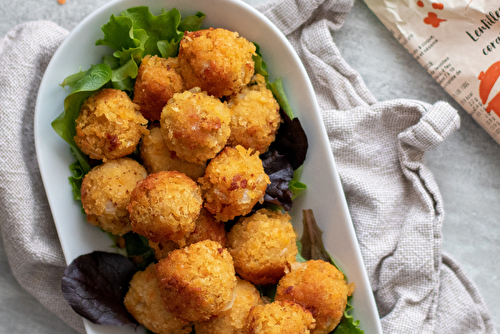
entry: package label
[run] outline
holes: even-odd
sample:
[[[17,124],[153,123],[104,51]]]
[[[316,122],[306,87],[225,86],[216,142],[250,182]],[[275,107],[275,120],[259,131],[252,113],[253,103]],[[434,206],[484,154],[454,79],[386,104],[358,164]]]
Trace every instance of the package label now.
[[[364,0],[369,7],[395,37],[451,96],[500,144],[500,1],[484,0],[441,0],[437,1],[421,0]]]

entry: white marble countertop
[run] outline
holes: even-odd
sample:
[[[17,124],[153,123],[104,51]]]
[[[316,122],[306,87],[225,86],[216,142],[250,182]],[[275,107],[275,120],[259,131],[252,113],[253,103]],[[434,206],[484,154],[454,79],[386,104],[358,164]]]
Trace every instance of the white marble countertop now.
[[[476,283],[485,300],[497,329],[500,330],[500,308],[496,305],[500,297],[500,184],[500,147],[431,77],[392,36],[361,0],[355,0],[354,8],[347,18],[344,27],[334,35],[334,39],[347,62],[359,72],[376,98],[382,101],[399,98],[416,99],[431,103],[441,100],[447,101],[458,110],[461,117],[461,128],[436,149],[426,154],[427,165],[432,171],[440,188],[444,201],[445,217],[443,227],[443,249],[462,264],[465,271]],[[25,333],[55,334],[64,333],[76,333],[42,306],[17,283],[12,274],[0,239],[0,334]],[[63,5],[59,5],[56,0],[32,0],[16,1],[0,0],[0,37],[18,24],[34,20],[51,20],[69,30],[90,13],[109,0],[89,0],[83,1],[69,0]],[[249,4],[258,5],[272,0],[244,0]]]

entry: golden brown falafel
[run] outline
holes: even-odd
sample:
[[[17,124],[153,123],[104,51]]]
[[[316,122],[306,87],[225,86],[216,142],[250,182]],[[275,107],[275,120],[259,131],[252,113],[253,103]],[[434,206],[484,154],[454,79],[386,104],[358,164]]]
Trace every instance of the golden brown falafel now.
[[[147,120],[140,114],[138,105],[134,104],[130,99],[125,92],[114,89],[104,89],[95,93],[85,100],[81,108],[80,113],[76,121],[76,135],[74,138],[76,145],[86,154],[91,158],[105,161],[108,159],[116,159],[131,154],[135,149],[143,134],[147,134]]]
[[[215,98],[206,94],[206,92],[200,92],[198,88],[193,90],[175,94],[164,108],[161,115],[161,131],[168,149],[175,152],[179,158],[195,163],[201,164],[214,157],[225,146],[230,133],[230,111],[226,104]]]
[[[82,182],[81,189],[81,201],[89,222],[112,234],[121,235],[131,231],[129,213],[126,208],[129,203],[132,192],[138,182],[147,176],[146,170],[137,162],[129,158],[121,158],[114,160],[109,160],[101,165],[95,167],[85,175]]]
[[[198,334],[242,334],[250,309],[255,306],[264,304],[257,289],[250,283],[241,279],[237,278],[237,284],[235,290],[235,294],[236,296],[232,308],[205,322],[199,322],[195,323],[195,332]]]
[[[159,287],[166,309],[178,317],[188,321],[201,321],[206,320],[230,308],[234,300],[234,291],[236,284],[236,278],[232,258],[228,251],[215,241],[205,240],[171,252],[168,257],[159,261],[156,265]]]
[[[233,258],[236,272],[243,278],[256,285],[275,284],[288,272],[292,263],[296,262],[295,257],[297,253],[296,240],[296,235],[290,222],[290,216],[286,213],[277,212],[266,209],[260,209],[251,216],[242,218],[234,225],[228,235],[228,248]]]
[[[321,260],[312,260],[304,263],[297,263],[292,267],[292,271],[285,275],[280,281],[277,289],[276,300],[287,300],[296,302],[311,312],[316,321],[316,326],[312,333],[315,334],[325,334],[331,332],[339,323],[346,307],[347,297],[351,295],[355,287],[353,283],[347,284],[342,273],[331,264]]]
[[[185,241],[183,242],[186,246],[192,244],[205,240],[210,240],[217,241],[223,247],[225,247],[226,241],[226,233],[224,223],[217,221],[212,214],[202,207],[200,215],[195,222],[195,230],[184,237]],[[166,242],[154,242],[150,240],[149,243],[150,247],[154,249],[156,259],[166,258],[170,252],[181,247],[177,243],[172,241]]]
[[[130,287],[125,297],[124,302],[125,306],[130,314],[141,324],[151,331],[157,334],[189,334],[192,329],[192,325],[187,322],[175,317],[165,309],[163,300],[160,293],[156,276],[155,264],[151,264],[143,271],[137,272],[133,277],[130,283]]]
[[[198,180],[202,190],[205,201],[204,205],[207,210],[214,214],[217,219],[225,222],[237,216],[248,214],[257,202],[259,202],[264,196],[267,186],[270,182],[269,178],[265,173],[263,167],[262,162],[257,153],[253,153],[251,149],[246,150],[239,145],[234,148],[227,147],[216,157],[210,161],[206,169],[204,177]]]
[[[245,86],[239,93],[232,94],[228,101],[228,106],[231,111],[231,133],[227,144],[231,146],[241,145],[246,148],[251,148],[262,153],[266,152],[269,146],[274,140],[281,121],[279,110],[279,105],[273,96],[272,92],[266,88],[264,76],[257,74],[252,79],[249,85]]]
[[[130,213],[131,226],[133,231],[146,237],[151,240],[158,242],[171,240],[179,243],[183,246],[183,239],[186,234],[192,232],[195,227],[195,221],[198,217],[202,206],[202,200],[200,190],[197,184],[184,174],[174,171],[162,172],[151,174],[143,180],[139,182],[133,191],[131,197],[130,202],[127,208]]]
[[[290,301],[274,301],[276,302],[260,306],[256,306],[252,308],[247,319],[246,334],[309,334],[311,329],[315,327],[315,321],[310,312],[301,307],[300,305]]]
[[[199,177],[203,176],[206,165],[205,163],[199,164],[193,163],[179,158],[174,151],[169,150],[166,145],[158,125],[154,125],[150,127],[149,134],[144,136],[140,145],[140,153],[143,164],[150,174],[156,173],[162,171],[178,171],[185,174],[192,179],[196,181]]]
[[[177,58],[169,58],[167,59],[148,55],[143,58],[138,70],[138,74],[135,83],[134,94],[134,98],[133,102],[139,104],[141,114],[150,121],[159,120],[163,108],[174,94],[183,91],[183,82],[182,78],[175,70],[178,66]]]
[[[230,95],[237,92],[249,82],[254,72],[254,62],[252,57],[255,53],[256,48],[254,44],[239,36],[238,33],[229,31],[224,29],[215,29],[212,28],[193,32],[186,32],[180,43],[179,52],[179,70],[185,82],[187,89],[195,87],[201,87],[201,89],[218,98]]]

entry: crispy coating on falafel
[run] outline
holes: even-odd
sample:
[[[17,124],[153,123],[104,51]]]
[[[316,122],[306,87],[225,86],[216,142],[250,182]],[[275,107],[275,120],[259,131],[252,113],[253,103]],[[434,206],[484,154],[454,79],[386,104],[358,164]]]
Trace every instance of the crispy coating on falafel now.
[[[237,278],[237,284],[235,290],[235,294],[236,296],[232,308],[205,322],[199,322],[195,323],[195,332],[198,334],[218,334],[222,333],[227,334],[242,334],[250,309],[255,306],[264,304],[257,289],[250,283],[239,278]]]
[[[234,300],[234,291],[236,284],[236,278],[232,258],[228,251],[215,241],[205,240],[171,252],[167,258],[160,260],[156,266],[159,287],[166,309],[174,315],[187,321],[200,321],[207,320],[230,308]]]
[[[228,105],[231,111],[231,133],[227,144],[231,146],[241,145],[246,148],[251,148],[262,153],[266,152],[269,146],[274,140],[281,121],[279,110],[279,105],[273,96],[272,92],[266,87],[264,77],[257,73],[252,79],[249,85],[245,86],[241,91],[232,95],[228,101]]]
[[[251,148],[247,150],[239,145],[234,148],[227,147],[216,157],[210,161],[206,169],[204,177],[198,180],[205,200],[205,208],[215,215],[216,219],[225,222],[237,216],[248,214],[257,202],[259,202],[264,196],[267,186],[270,182],[269,177],[265,173],[263,168],[262,161],[258,156],[258,152],[254,153]]]
[[[199,164],[193,163],[179,158],[174,151],[169,150],[166,145],[158,125],[152,125],[149,130],[149,134],[144,136],[140,144],[140,153],[143,164],[150,174],[156,173],[162,171],[178,171],[185,174],[192,179],[196,181],[199,177],[203,176],[206,165],[205,163]]]
[[[184,237],[185,241],[182,242],[187,246],[204,240],[210,240],[217,241],[223,247],[225,247],[226,241],[226,233],[224,223],[217,221],[212,214],[202,207],[199,218],[195,222],[195,229]],[[149,243],[150,247],[154,249],[156,259],[166,258],[170,252],[181,247],[177,243],[172,241],[166,242],[154,242],[150,240]]]
[[[82,182],[81,189],[81,201],[86,214],[88,222],[101,228],[106,231],[116,235],[122,235],[132,230],[131,229],[129,214],[126,208],[129,203],[132,192],[138,182],[147,176],[146,170],[137,162],[129,158],[122,158],[114,160],[109,160],[101,165],[95,167],[85,175]]]
[[[219,151],[225,146],[230,133],[230,111],[226,104],[198,89],[175,94],[164,108],[161,115],[161,131],[168,149],[175,152],[179,158],[198,164],[203,163],[210,159],[214,158]]]
[[[133,231],[146,237],[151,240],[158,242],[165,241],[175,241],[183,245],[183,239],[186,234],[192,232],[195,227],[195,221],[198,217],[202,206],[202,200],[200,190],[197,184],[184,174],[174,171],[162,172],[151,174],[143,180],[139,182],[133,191],[131,197],[130,202],[127,208],[130,214],[131,225]]]
[[[290,301],[276,301],[272,303],[260,306],[256,306],[252,308],[247,319],[246,334],[309,334],[311,329],[315,327],[315,321],[310,312],[301,307],[300,305]]]
[[[85,100],[81,108],[80,113],[76,121],[76,135],[74,138],[76,145],[86,154],[91,158],[105,161],[108,159],[116,159],[131,154],[135,149],[143,134],[147,134],[147,120],[140,114],[138,105],[134,104],[130,99],[125,92],[114,89],[104,89],[95,93]]]
[[[331,264],[321,260],[311,260],[304,263],[297,263],[292,267],[292,271],[285,275],[280,281],[277,289],[276,300],[289,300],[297,303],[311,312],[316,321],[316,328],[311,332],[314,334],[325,334],[331,332],[339,323],[346,307],[347,297],[351,295],[355,287],[353,283],[347,284],[342,273]]]
[[[141,324],[151,331],[157,334],[187,334],[191,332],[192,326],[189,322],[176,318],[170,313],[166,311],[158,286],[155,265],[151,264],[146,269],[135,274],[130,282],[130,286],[124,300],[125,306],[130,314]]]
[[[169,58],[167,59],[156,56],[147,55],[143,58],[138,70],[138,74],[135,82],[134,95],[134,102],[140,106],[140,111],[143,116],[150,121],[159,120],[163,108],[174,94],[183,91],[183,81],[181,76],[175,70],[178,66],[178,62],[177,58]]]
[[[266,209],[260,209],[251,216],[241,218],[232,228],[228,235],[228,248],[233,258],[236,272],[243,278],[256,285],[275,284],[289,271],[290,267],[296,260],[297,249],[296,244],[296,235],[290,222],[291,218],[287,213],[276,212]]]
[[[231,95],[236,92],[249,83],[254,71],[254,62],[252,57],[255,53],[256,49],[255,45],[236,33],[221,28],[217,29],[209,29],[192,32],[186,32],[180,43],[178,59],[179,59],[179,70],[185,82],[187,89],[195,87],[201,87],[201,89],[218,98]]]

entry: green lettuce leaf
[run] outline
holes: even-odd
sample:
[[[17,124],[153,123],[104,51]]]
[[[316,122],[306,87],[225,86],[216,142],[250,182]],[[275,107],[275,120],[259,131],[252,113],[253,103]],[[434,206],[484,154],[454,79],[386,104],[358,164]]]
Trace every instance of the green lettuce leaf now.
[[[354,307],[349,303],[352,297],[351,295],[348,299],[345,311],[344,312],[344,316],[341,320],[339,324],[332,333],[335,334],[364,334],[364,331],[359,328],[360,322],[359,320],[355,320],[351,314]]]
[[[101,28],[104,34],[104,38],[96,41],[96,45],[106,45],[116,50],[120,50],[125,49],[134,48],[138,47],[141,43],[138,39],[134,38],[133,25],[133,21],[131,18],[122,16],[117,17],[112,14],[108,23],[104,24]]]
[[[307,261],[302,255],[302,242],[301,244],[300,240],[296,240],[296,244],[298,251],[296,257],[297,262],[302,263],[306,262]]]
[[[255,287],[259,292],[262,298],[267,299],[267,301],[271,303],[275,301],[275,298],[277,290],[277,285],[256,285]]]
[[[69,166],[72,176],[68,177],[71,187],[72,185],[73,198],[77,201],[81,201],[81,185],[83,180],[84,172],[84,171],[79,161],[78,160]]]
[[[270,84],[267,64],[263,60],[259,44],[253,43],[256,47],[256,55],[253,56],[254,64],[254,73],[260,74],[264,77],[266,82],[266,86],[271,90],[275,98],[281,107],[289,117],[293,120],[295,117],[292,109],[285,94],[281,78],[276,79],[273,83]]]
[[[146,31],[142,29],[134,29],[134,35],[136,36],[139,43],[137,47],[128,48],[124,48],[120,49],[113,53],[113,56],[119,59],[119,65],[123,65],[132,59],[139,65],[144,55],[145,45],[149,37]]]
[[[141,235],[137,234],[133,232],[129,232],[123,236],[125,240],[126,249],[127,255],[132,261],[137,269],[141,271],[146,269],[151,263],[155,262],[155,254],[153,249],[149,246],[149,242],[147,238]]]
[[[256,53],[257,54],[252,57],[254,61],[254,73],[257,73],[262,75],[265,79],[266,85],[269,89],[269,79],[268,81],[269,75],[267,69],[267,65],[264,61],[262,57],[262,55],[260,51],[260,47],[257,43],[253,43],[256,47]]]
[[[105,38],[97,40],[95,45],[106,45],[116,50],[113,54],[114,60],[107,56],[102,60],[113,69],[112,82],[113,88],[127,91],[131,96],[134,88],[134,80],[138,73],[138,68],[143,57],[147,55],[157,55],[165,58],[177,56],[180,41],[185,30],[199,30],[205,17],[203,13],[199,12],[182,20],[180,12],[175,8],[169,11],[162,10],[161,14],[157,16],[153,15],[145,5],[124,10],[119,17],[112,15],[108,23],[101,27]]]
[[[63,88],[67,86],[68,87],[71,89],[73,89],[77,82],[84,77],[87,71],[82,71],[80,67],[80,71],[65,78],[61,84],[61,85]]]
[[[91,170],[88,158],[76,145],[74,138],[76,134],[76,128],[75,121],[79,114],[81,106],[85,100],[96,91],[100,89],[104,86],[111,80],[112,72],[110,67],[105,64],[93,65],[82,77],[79,73],[80,79],[74,83],[74,75],[67,78],[73,77],[65,82],[71,82],[72,90],[64,100],[64,106],[65,110],[51,124],[56,133],[64,139],[70,146],[72,152],[77,159],[84,174]]]
[[[303,169],[303,165],[302,165],[294,171],[293,178],[289,183],[288,186],[289,190],[293,193],[292,200],[293,200],[298,197],[301,193],[307,189],[307,185],[299,181],[300,180]]]
[[[123,65],[124,66],[119,67],[116,69],[112,70],[112,74],[111,79],[114,82],[122,81],[128,77],[133,78],[137,77],[138,69],[137,63],[132,59],[128,59],[130,60]]]
[[[283,86],[281,78],[277,78],[274,82],[270,84],[270,89],[281,107],[285,112],[293,121],[294,117],[295,119],[293,111],[289,103],[283,88]]]
[[[132,24],[134,31],[137,29],[142,29],[147,32],[148,37],[144,46],[144,54],[161,56],[161,54],[156,43],[163,40],[170,41],[174,40],[179,41],[183,37],[183,33],[177,29],[181,21],[181,13],[175,8],[169,11],[165,11],[157,16],[153,15],[146,6],[142,6],[138,7],[134,7],[122,12],[120,16],[132,19]]]
[[[120,62],[119,58],[115,57],[111,55],[107,55],[103,57],[103,61],[102,62],[107,65],[113,70],[118,69],[116,68],[120,67]]]
[[[117,68],[112,70],[112,75],[111,77],[112,87],[120,90],[127,91],[130,96],[134,89],[135,83],[132,79],[135,79],[138,73],[138,67],[136,62],[131,58],[128,62],[121,66]]]
[[[316,260],[320,259],[333,265],[344,274],[344,278],[347,282],[347,277],[336,264],[330,254],[326,250],[323,243],[322,238],[323,233],[316,223],[312,210],[303,210],[303,235],[300,241],[297,241],[297,246],[299,255],[296,256],[298,262],[305,262],[305,260]],[[359,320],[354,320],[352,315],[353,307],[350,303],[352,296],[349,295],[346,308],[344,312],[344,316],[339,324],[331,333],[336,334],[362,334],[365,332],[359,328]]]
[[[198,11],[195,15],[189,16],[187,17],[179,23],[178,30],[182,32],[189,31],[195,31],[200,30],[203,22],[206,16],[204,13]]]

